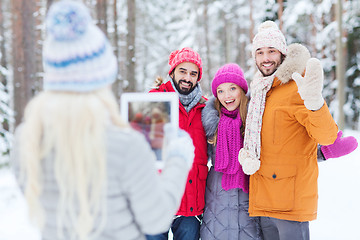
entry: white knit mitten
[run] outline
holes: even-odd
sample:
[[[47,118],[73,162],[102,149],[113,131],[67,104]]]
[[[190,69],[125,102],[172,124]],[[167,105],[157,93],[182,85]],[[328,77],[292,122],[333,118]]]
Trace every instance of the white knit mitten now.
[[[186,163],[189,169],[191,168],[194,160],[195,154],[194,152],[195,150],[192,139],[188,133],[182,129],[173,127],[171,124],[167,123],[164,127],[163,159],[166,160],[172,157],[178,157],[183,159]]]
[[[307,61],[305,75],[303,78],[299,73],[293,73],[292,76],[298,87],[298,91],[300,95],[300,97],[304,100],[304,104],[307,109],[315,111],[320,109],[324,105],[324,100],[322,96],[323,82],[324,78],[323,74],[323,69],[320,60],[315,58],[311,58]]]
[[[239,152],[239,157],[238,155],[239,162],[242,167],[243,172],[248,175],[251,175],[258,171],[260,167],[260,161],[254,154],[249,151],[242,148]]]

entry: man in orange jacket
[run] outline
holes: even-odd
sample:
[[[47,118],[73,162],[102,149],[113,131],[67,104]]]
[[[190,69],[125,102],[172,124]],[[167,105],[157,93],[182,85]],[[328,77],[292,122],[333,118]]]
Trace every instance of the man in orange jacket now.
[[[251,94],[245,134],[244,147],[239,154],[239,160],[245,173],[250,175],[249,215],[259,217],[264,239],[279,240],[309,240],[309,221],[316,219],[318,194],[317,183],[318,174],[317,155],[317,144],[328,145],[333,143],[337,137],[338,129],[322,96],[323,80],[323,70],[318,59],[310,58],[310,54],[306,48],[298,43],[287,46],[285,38],[274,22],[266,21],[260,25],[258,33],[254,38],[252,51],[258,70],[250,86]]]

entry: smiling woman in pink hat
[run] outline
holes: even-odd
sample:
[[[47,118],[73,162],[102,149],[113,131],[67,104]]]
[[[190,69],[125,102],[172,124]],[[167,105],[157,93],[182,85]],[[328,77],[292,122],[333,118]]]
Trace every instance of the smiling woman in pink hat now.
[[[209,155],[212,165],[209,172],[207,180],[205,196],[205,207],[202,225],[201,226],[201,239],[209,240],[222,239],[261,239],[257,218],[251,218],[248,214],[249,186],[249,176],[244,173],[238,159],[238,154],[243,145],[244,134],[246,121],[248,98],[246,94],[248,91],[248,86],[242,70],[236,63],[229,63],[218,69],[212,82],[212,91],[214,98],[209,99],[205,107],[202,112],[202,120],[209,144]]]

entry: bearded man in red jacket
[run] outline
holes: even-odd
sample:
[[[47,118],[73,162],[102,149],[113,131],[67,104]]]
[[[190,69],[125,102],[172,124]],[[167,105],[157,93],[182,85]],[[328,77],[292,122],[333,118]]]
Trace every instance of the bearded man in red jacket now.
[[[195,148],[195,157],[192,168],[189,173],[184,194],[178,211],[171,226],[172,231],[175,239],[180,240],[199,240],[200,219],[204,209],[205,200],[204,196],[205,192],[206,179],[208,171],[207,162],[207,144],[205,132],[201,120],[201,112],[205,105],[206,99],[203,97],[199,82],[202,76],[202,62],[199,54],[190,48],[184,48],[172,52],[169,57],[169,80],[166,82],[158,81],[158,85],[149,92],[176,92],[179,97],[179,127],[189,133],[193,141]],[[168,232],[157,235],[147,236],[147,240],[153,240],[168,239]]]

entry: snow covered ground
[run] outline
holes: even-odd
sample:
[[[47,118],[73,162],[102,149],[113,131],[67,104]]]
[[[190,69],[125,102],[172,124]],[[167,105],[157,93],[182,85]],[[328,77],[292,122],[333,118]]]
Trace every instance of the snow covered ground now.
[[[26,212],[27,210],[24,198],[19,189],[12,173],[8,170],[0,170],[0,224],[1,228],[0,233],[0,240],[40,240],[40,235],[36,228],[32,227],[29,223]]]
[[[319,175],[319,192],[318,219],[311,222],[310,227],[311,238],[315,240],[338,240],[342,239],[351,240],[360,240],[359,222],[360,212],[360,146],[355,151],[348,155],[337,159],[330,159],[325,162],[319,163],[320,172]],[[353,136],[357,138],[358,143],[360,143],[360,131],[348,131],[344,130],[344,136]]]
[[[360,214],[360,147],[352,153],[339,159],[331,159],[326,162],[320,163],[319,190],[319,198],[318,219],[310,223],[311,240],[337,240],[341,239],[352,240],[360,240],[360,235],[359,226],[358,226]],[[19,190],[15,181],[14,177],[10,171],[5,169],[0,171],[0,240],[40,240],[40,235],[36,228],[32,227],[29,223],[26,213],[26,205],[22,195]],[[344,136],[353,135],[360,143],[360,131],[356,131],[344,130]]]

